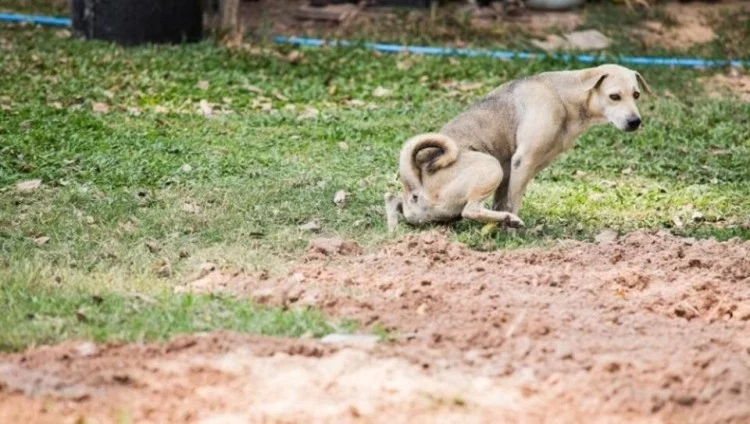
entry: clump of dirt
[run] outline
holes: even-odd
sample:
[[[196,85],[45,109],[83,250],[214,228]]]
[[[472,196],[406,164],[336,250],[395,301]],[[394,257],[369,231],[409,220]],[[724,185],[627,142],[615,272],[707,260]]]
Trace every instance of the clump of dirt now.
[[[699,81],[703,84],[705,90],[709,97],[718,98],[738,99],[743,102],[750,103],[750,74],[734,68],[726,75],[718,74],[709,77],[703,78]]]
[[[286,340],[221,333],[180,337],[168,344],[80,346],[71,343],[0,357],[0,422],[59,422],[60,417],[88,416],[105,420],[120,407],[136,421],[181,422],[268,422],[304,420],[308,422],[386,422],[396,420],[541,421],[585,421],[748,422],[750,412],[750,242],[682,239],[663,232],[636,232],[606,243],[565,242],[554,248],[488,252],[473,251],[448,239],[441,231],[408,236],[372,253],[341,255],[339,247],[307,256],[286,276],[270,279],[236,275],[223,281],[221,288],[290,308],[314,305],[334,317],[356,318],[365,329],[386,329],[388,342],[357,348],[330,345],[311,340]]]

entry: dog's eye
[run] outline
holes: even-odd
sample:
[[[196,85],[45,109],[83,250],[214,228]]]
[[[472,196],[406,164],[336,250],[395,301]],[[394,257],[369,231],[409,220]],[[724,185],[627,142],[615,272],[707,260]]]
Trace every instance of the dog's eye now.
[[[633,97],[635,98],[633,99],[638,99],[640,97],[640,93],[638,92],[634,92]]]
[[[612,94],[609,96],[612,100],[617,101],[621,100],[621,96],[618,94]]]

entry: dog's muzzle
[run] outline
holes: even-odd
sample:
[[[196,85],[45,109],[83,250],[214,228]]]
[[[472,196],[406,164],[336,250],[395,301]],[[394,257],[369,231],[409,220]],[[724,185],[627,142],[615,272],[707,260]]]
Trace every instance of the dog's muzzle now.
[[[637,129],[638,129],[642,122],[640,117],[632,117],[627,120],[627,125],[625,131],[631,132],[636,130]]]

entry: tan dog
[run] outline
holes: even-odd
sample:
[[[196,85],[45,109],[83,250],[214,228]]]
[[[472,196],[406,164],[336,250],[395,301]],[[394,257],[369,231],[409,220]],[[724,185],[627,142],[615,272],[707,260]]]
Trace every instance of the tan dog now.
[[[407,141],[401,151],[399,171],[404,191],[397,195],[386,193],[385,199],[389,232],[396,229],[399,211],[413,225],[466,218],[486,222],[504,223],[511,227],[524,226],[517,216],[526,187],[533,177],[561,154],[572,148],[577,137],[593,125],[609,123],[623,131],[635,131],[642,122],[636,104],[642,90],[650,94],[650,88],[640,74],[621,66],[609,64],[576,71],[549,72],[505,83],[449,122],[437,133],[422,134]],[[493,210],[483,207],[483,201],[494,193]]]

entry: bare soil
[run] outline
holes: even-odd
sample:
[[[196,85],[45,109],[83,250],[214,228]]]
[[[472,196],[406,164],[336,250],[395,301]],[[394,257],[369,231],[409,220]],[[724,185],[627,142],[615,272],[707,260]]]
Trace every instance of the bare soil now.
[[[528,42],[530,38],[543,39],[549,34],[569,32],[584,27],[598,30],[596,22],[586,23],[585,9],[551,12],[528,9],[519,14],[510,16],[503,15],[500,7],[474,8],[455,2],[440,8],[433,19],[428,9],[412,9],[407,11],[385,8],[359,8],[358,12],[341,22],[297,19],[294,12],[301,6],[309,3],[305,0],[260,0],[242,4],[241,19],[245,32],[257,35],[280,34],[294,36],[308,36],[332,38],[354,38],[367,37],[374,41],[392,40],[394,35],[431,38],[447,45],[462,47],[470,38],[512,45]],[[721,14],[748,15],[750,7],[745,0],[724,0],[707,2],[665,2],[655,7],[662,7],[664,19],[644,21],[635,26],[631,25],[624,26],[619,30],[632,33],[646,49],[663,48],[677,50],[684,50],[713,41],[716,37],[715,27],[721,24]]]
[[[101,345],[73,342],[0,357],[0,422],[69,423],[84,415],[91,422],[271,422],[596,422],[750,423],[750,242],[682,239],[663,233],[635,232],[610,242],[592,243],[565,241],[554,247],[478,253],[452,241],[438,231],[407,236],[375,252],[362,252],[353,241],[316,240],[288,275],[276,278],[230,274],[215,270],[185,285],[182,290],[227,291],[290,308],[316,305],[333,317],[357,318],[363,329],[387,328],[388,340],[377,344],[327,344],[311,339],[289,340],[221,332],[178,337],[167,344]]]

